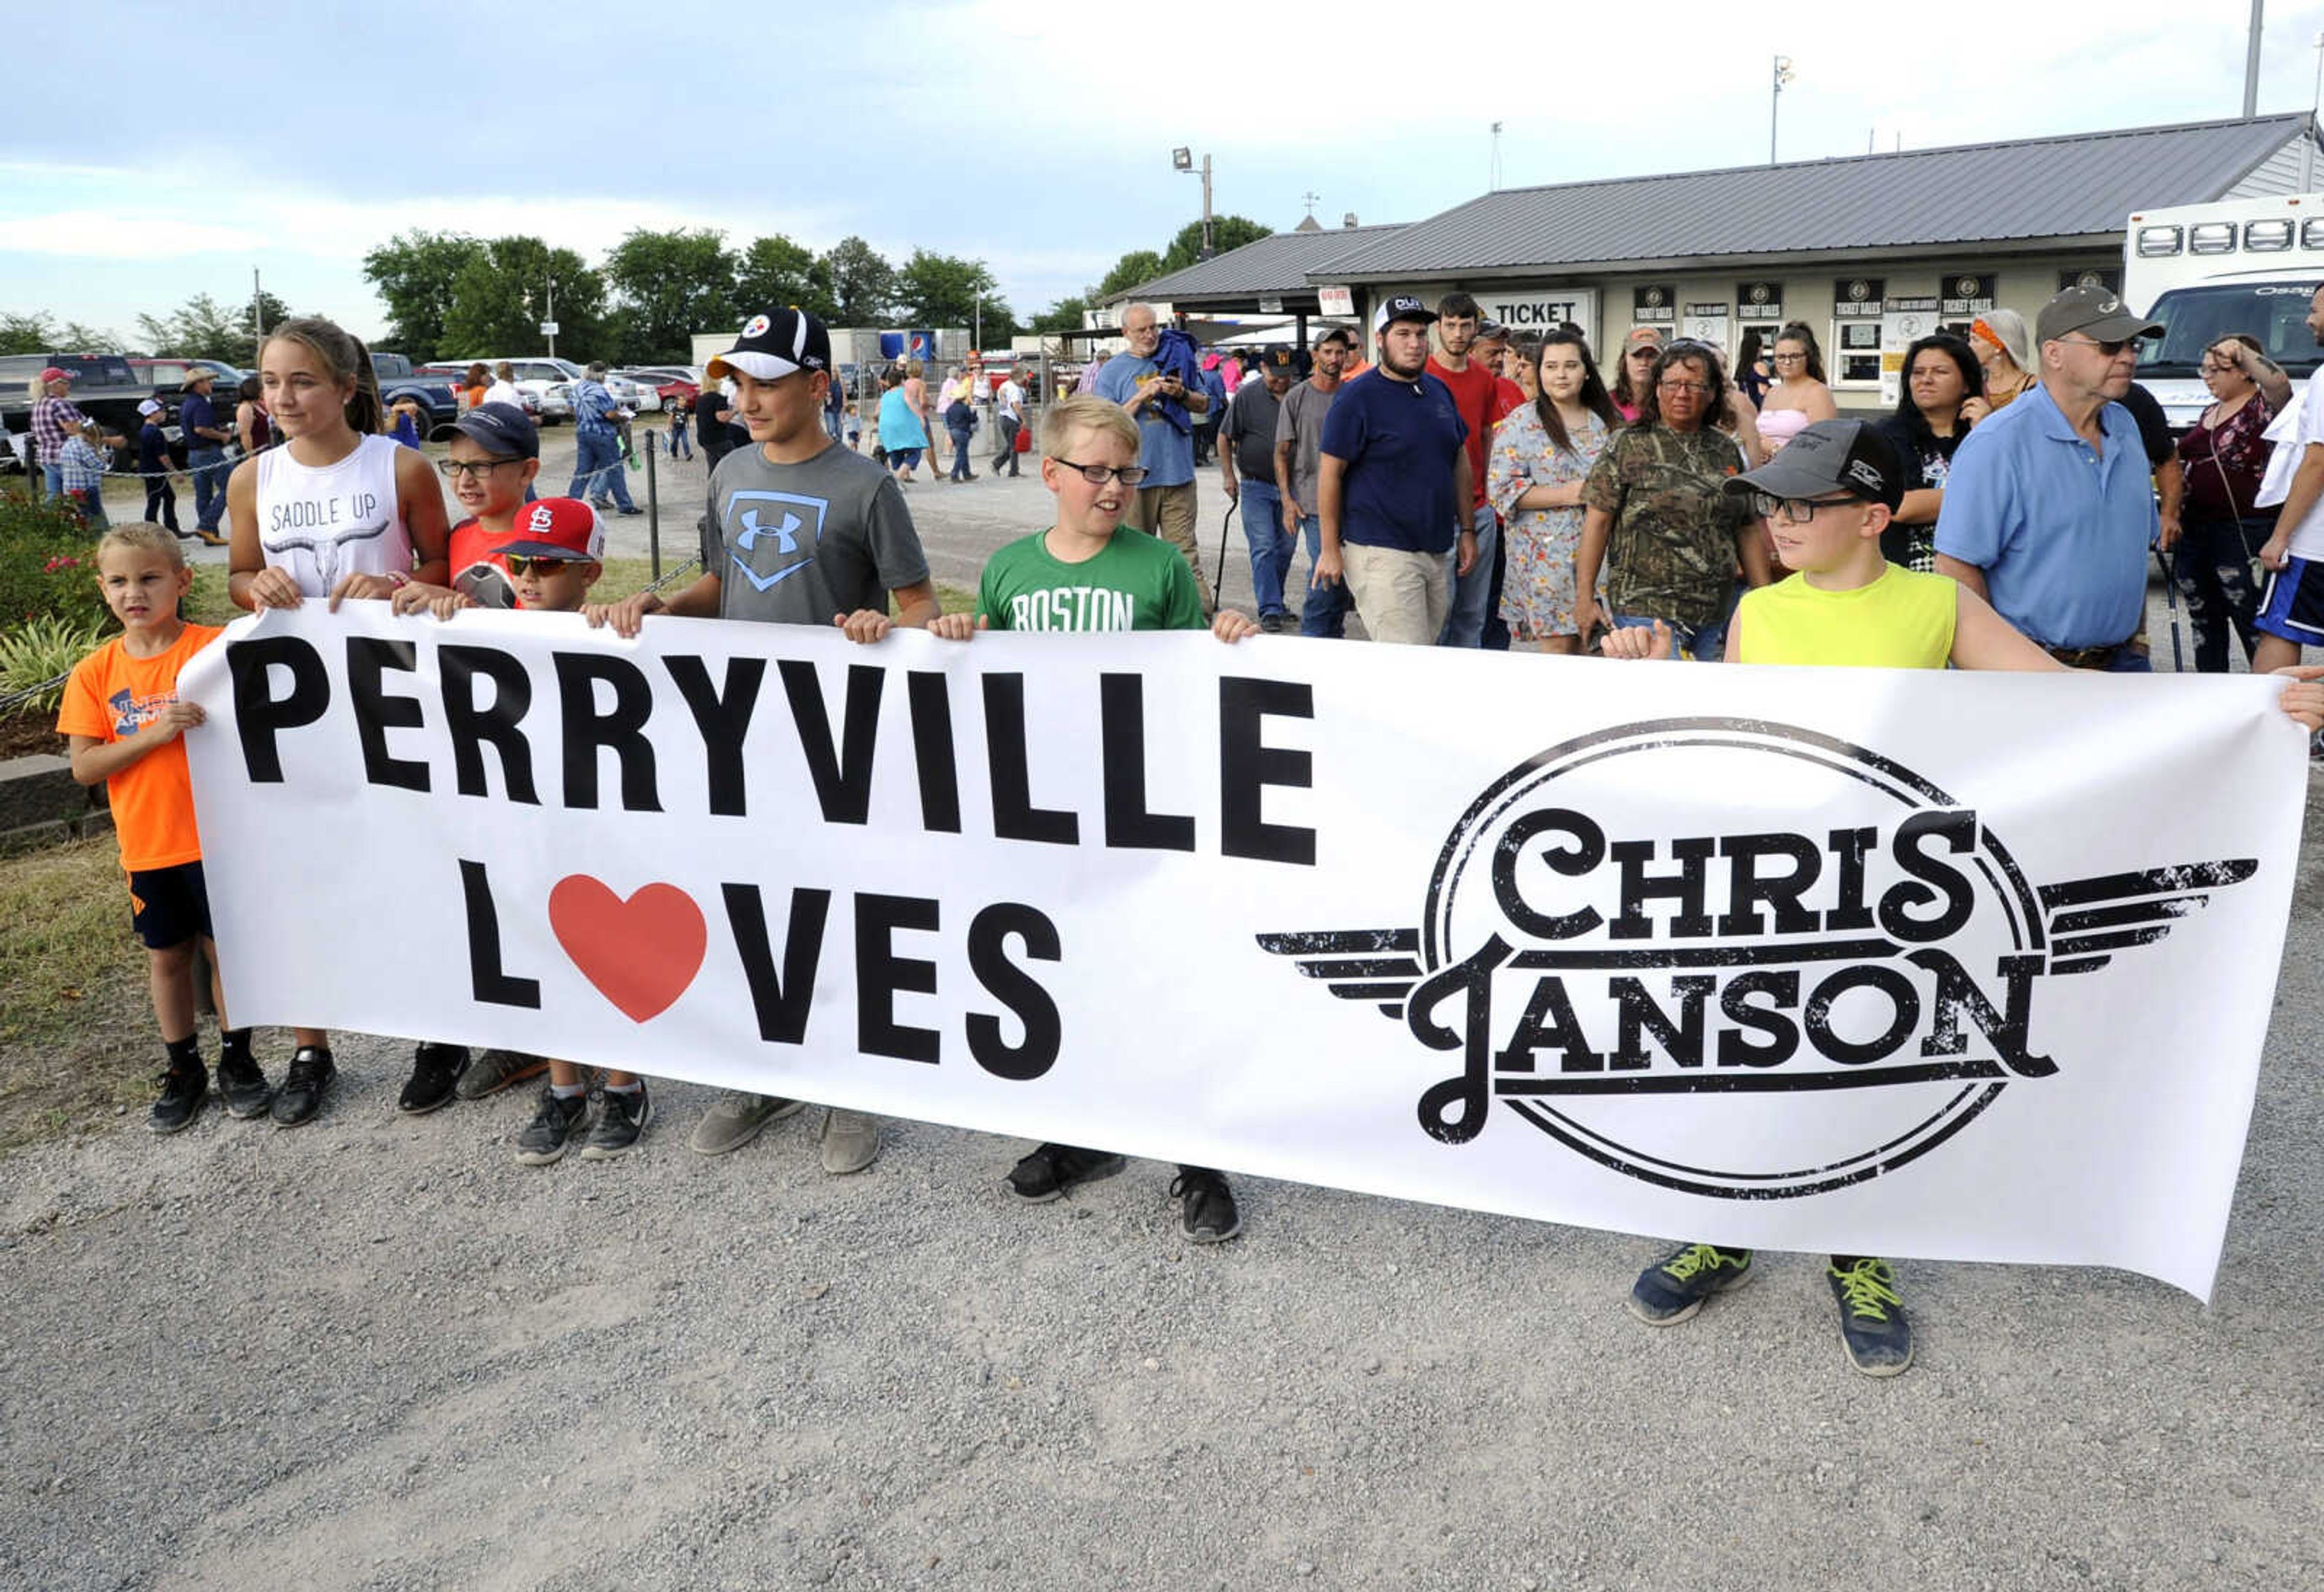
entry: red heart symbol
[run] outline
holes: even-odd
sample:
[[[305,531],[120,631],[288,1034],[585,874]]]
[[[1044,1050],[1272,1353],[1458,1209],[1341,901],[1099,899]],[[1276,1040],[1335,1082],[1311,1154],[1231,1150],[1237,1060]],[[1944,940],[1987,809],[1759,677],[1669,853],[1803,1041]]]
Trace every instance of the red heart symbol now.
[[[555,884],[549,899],[549,921],[556,939],[573,962],[607,999],[637,1023],[644,1023],[670,1006],[694,981],[706,954],[707,934],[704,915],[690,896],[674,885],[657,883],[643,886],[625,902],[595,877],[576,874]]]

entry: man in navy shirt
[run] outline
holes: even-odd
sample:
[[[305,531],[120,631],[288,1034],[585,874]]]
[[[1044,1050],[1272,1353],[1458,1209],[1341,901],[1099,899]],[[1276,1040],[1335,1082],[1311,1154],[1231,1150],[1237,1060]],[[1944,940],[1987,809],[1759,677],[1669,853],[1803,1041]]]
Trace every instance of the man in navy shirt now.
[[[194,489],[197,537],[208,545],[226,545],[217,529],[226,508],[227,467],[223,450],[230,434],[217,423],[210,395],[215,373],[198,366],[184,381],[179,423],[188,449],[188,467]]]
[[[1464,442],[1469,432],[1447,384],[1425,370],[1429,353],[1429,326],[1438,318],[1416,296],[1388,298],[1376,320],[1378,365],[1343,388],[1324,420],[1317,478],[1322,547],[1314,560],[1313,585],[1328,587],[1343,578],[1366,631],[1374,641],[1434,645],[1449,612],[1452,589],[1443,555],[1457,545],[1457,573],[1465,576],[1477,562],[1477,540],[1469,512],[1473,484]]]

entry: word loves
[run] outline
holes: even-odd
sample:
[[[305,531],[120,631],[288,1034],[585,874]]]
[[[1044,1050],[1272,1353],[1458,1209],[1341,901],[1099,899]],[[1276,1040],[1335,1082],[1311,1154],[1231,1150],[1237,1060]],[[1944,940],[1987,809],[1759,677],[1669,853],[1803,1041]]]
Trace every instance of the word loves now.
[[[1375,1002],[1428,1051],[1461,1053],[1461,1069],[1421,1094],[1419,1126],[1447,1145],[1476,1140],[1495,1098],[1563,1144],[1636,1179],[1697,1193],[1757,1200],[1815,1193],[1891,1171],[1945,1144],[2011,1087],[2052,1078],[2062,1063],[2034,1041],[2036,993],[2046,977],[2104,970],[2115,953],[2149,943],[2256,867],[2251,860],[2152,865],[2035,889],[1974,809],[1879,754],[1814,732],[1757,721],[1710,717],[1627,726],[1582,737],[1527,760],[1478,798],[1443,846],[1419,928],[1263,934],[1259,941],[1343,998]],[[1708,834],[1669,824],[1658,810],[1675,791],[1749,791],[1752,810],[1815,819]],[[1816,1154],[1797,1152],[1801,1119],[1820,1137]],[[1637,1104],[1648,1096],[1686,1097],[1650,1113]],[[1780,1113],[1794,1133],[1764,1132]]]
[[[815,1000],[835,944],[854,973],[853,1053],[937,1063],[945,1034],[898,1015],[899,996],[937,995],[938,958],[923,951],[953,936],[980,994],[952,1001],[970,1057],[989,1074],[1025,1081],[1047,1072],[1064,1042],[1058,1004],[1041,981],[1069,958],[1065,934],[1044,906],[1010,898],[963,905],[934,894],[841,889],[811,878],[818,865],[844,877],[845,859],[825,861],[807,814],[833,830],[862,831],[910,813],[923,836],[972,836],[1019,846],[1190,854],[1313,867],[1316,832],[1262,817],[1267,792],[1311,787],[1310,754],[1275,744],[1285,722],[1314,717],[1308,684],[1224,675],[1215,690],[1217,776],[1208,811],[1170,810],[1150,796],[1145,677],[1133,671],[952,674],[807,658],[662,651],[626,657],[604,640],[520,653],[417,626],[411,639],[350,633],[327,647],[300,634],[254,634],[229,642],[226,656],[241,777],[257,791],[286,784],[286,768],[337,767],[374,792],[451,799],[447,824],[504,826],[507,806],[678,817],[694,826],[736,819],[715,889],[650,881],[629,891],[586,872],[504,893],[471,839],[447,862],[443,893],[464,909],[470,992],[479,1006],[541,1010],[542,967],[518,965],[515,947],[556,948],[632,1023],[652,1023],[685,995],[706,963],[714,920],[740,968],[760,1041],[798,1048],[847,1020],[844,1004]],[[1063,782],[1033,727],[1075,709],[1093,719],[1084,805],[1036,787],[1037,768]],[[766,847],[769,824],[780,824],[785,845]],[[512,913],[528,929],[503,938]]]

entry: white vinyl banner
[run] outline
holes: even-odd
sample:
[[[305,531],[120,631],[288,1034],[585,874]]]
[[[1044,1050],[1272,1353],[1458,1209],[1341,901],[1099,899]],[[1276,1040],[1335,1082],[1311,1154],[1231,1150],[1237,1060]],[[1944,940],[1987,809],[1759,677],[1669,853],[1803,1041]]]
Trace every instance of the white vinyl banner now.
[[[185,673],[209,721],[188,736],[226,990],[235,1018],[498,1046],[1010,1134],[1529,1217],[1735,1246],[2133,1268],[2208,1297],[2238,1171],[2284,931],[2305,789],[2305,744],[2265,680],[1714,667],[1181,634],[987,635],[959,644],[905,632],[869,648],[809,628],[655,619],[631,643],[564,615],[467,613],[445,625],[357,603],[244,620]]]

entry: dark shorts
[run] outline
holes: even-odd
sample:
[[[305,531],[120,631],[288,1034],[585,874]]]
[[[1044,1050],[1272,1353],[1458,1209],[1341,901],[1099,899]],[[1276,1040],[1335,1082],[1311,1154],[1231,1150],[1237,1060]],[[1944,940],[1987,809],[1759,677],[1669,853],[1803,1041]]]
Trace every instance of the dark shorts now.
[[[2324,645],[2324,566],[2293,556],[2282,569],[2271,573],[2254,625],[2258,631],[2301,645]]]
[[[202,863],[197,861],[169,867],[129,873],[129,885],[133,908],[133,928],[139,940],[150,949],[165,950],[198,937],[212,938],[212,927]]]
[[[908,471],[917,467],[921,461],[924,450],[920,448],[887,450],[886,462],[890,468]]]

